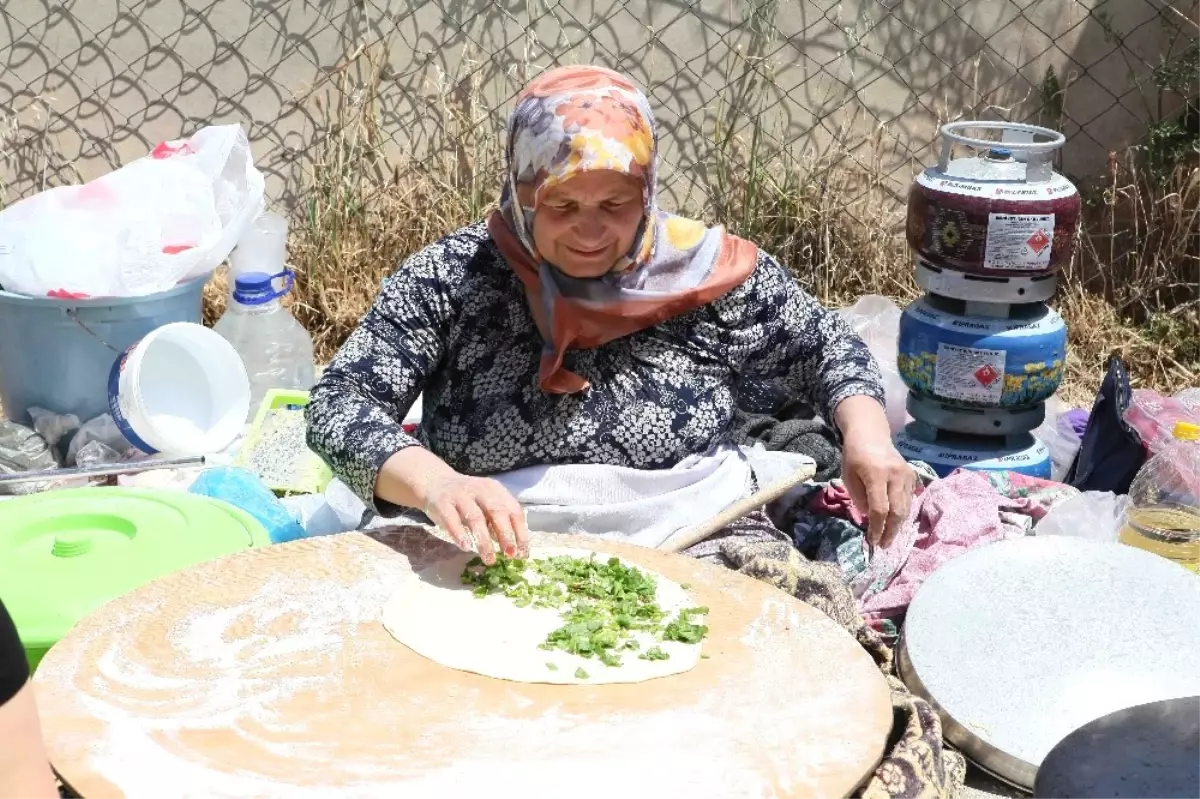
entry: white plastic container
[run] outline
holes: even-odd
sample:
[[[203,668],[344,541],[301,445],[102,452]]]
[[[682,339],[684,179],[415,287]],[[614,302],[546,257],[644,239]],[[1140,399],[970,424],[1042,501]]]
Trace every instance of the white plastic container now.
[[[294,277],[289,270],[270,275],[262,272],[244,273],[236,277],[233,294],[228,307],[213,329],[230,343],[241,357],[250,385],[250,405],[248,411],[257,410],[267,392],[273,389],[310,390],[315,380],[315,367],[313,345],[310,335],[282,305],[281,300],[291,289]],[[276,281],[283,281],[282,289],[276,287]]]
[[[114,363],[109,380],[109,409],[119,429],[129,442],[148,454],[161,453],[174,456],[202,455],[222,452],[241,434],[250,405],[250,385],[241,359],[230,343],[204,326],[192,323],[174,323],[157,328],[123,353]]]

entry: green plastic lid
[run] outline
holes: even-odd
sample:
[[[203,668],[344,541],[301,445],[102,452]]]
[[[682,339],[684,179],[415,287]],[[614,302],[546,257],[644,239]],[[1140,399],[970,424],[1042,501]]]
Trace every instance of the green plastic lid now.
[[[17,627],[31,665],[35,667],[45,651],[64,636],[76,622],[110,600],[162,576],[217,557],[269,543],[267,531],[252,516],[226,503],[188,493],[113,487],[98,487],[48,492],[0,502],[0,590]]]

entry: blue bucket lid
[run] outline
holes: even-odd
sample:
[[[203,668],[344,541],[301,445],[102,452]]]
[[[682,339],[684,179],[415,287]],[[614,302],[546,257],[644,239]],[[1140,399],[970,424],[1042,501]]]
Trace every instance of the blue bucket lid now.
[[[233,299],[240,304],[247,305],[254,305],[263,304],[279,298],[285,295],[292,289],[294,281],[294,273],[290,270],[286,270],[273,275],[262,272],[249,272],[238,275],[235,279]],[[281,289],[275,288],[275,281],[281,279],[285,282]]]

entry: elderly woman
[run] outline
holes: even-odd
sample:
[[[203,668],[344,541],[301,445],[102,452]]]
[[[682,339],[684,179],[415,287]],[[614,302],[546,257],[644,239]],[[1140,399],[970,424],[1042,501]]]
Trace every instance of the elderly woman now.
[[[545,72],[522,92],[508,125],[508,169],[499,211],[419,251],[401,265],[315,387],[309,407],[309,444],[354,491],[385,517],[407,509],[422,511],[464,549],[475,549],[490,563],[498,549],[509,555],[527,552],[526,507],[578,507],[574,522],[550,512],[538,528],[629,535],[641,544],[658,545],[667,534],[617,529],[605,509],[636,507],[641,493],[666,495],[681,527],[752,490],[756,481],[745,479],[744,456],[724,444],[742,385],[751,380],[772,383],[805,400],[838,429],[843,446],[843,478],[857,505],[868,510],[870,543],[886,545],[909,508],[915,475],[891,445],[879,372],[866,347],[839,318],[803,291],[777,261],[748,241],[658,209],[656,198],[657,143],[653,118],[645,95],[621,74],[597,67],[572,67]],[[731,532],[788,539],[759,512]],[[415,438],[400,424],[418,396],[423,396],[423,421]]]

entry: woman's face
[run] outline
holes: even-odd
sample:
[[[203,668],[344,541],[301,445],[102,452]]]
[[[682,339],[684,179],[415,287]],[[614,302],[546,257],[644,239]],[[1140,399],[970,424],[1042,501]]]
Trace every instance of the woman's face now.
[[[569,276],[577,278],[596,278],[609,272],[620,257],[629,253],[643,217],[643,183],[638,178],[612,171],[595,171],[582,173],[544,191],[541,196],[534,219],[532,232],[535,245],[541,257]]]

